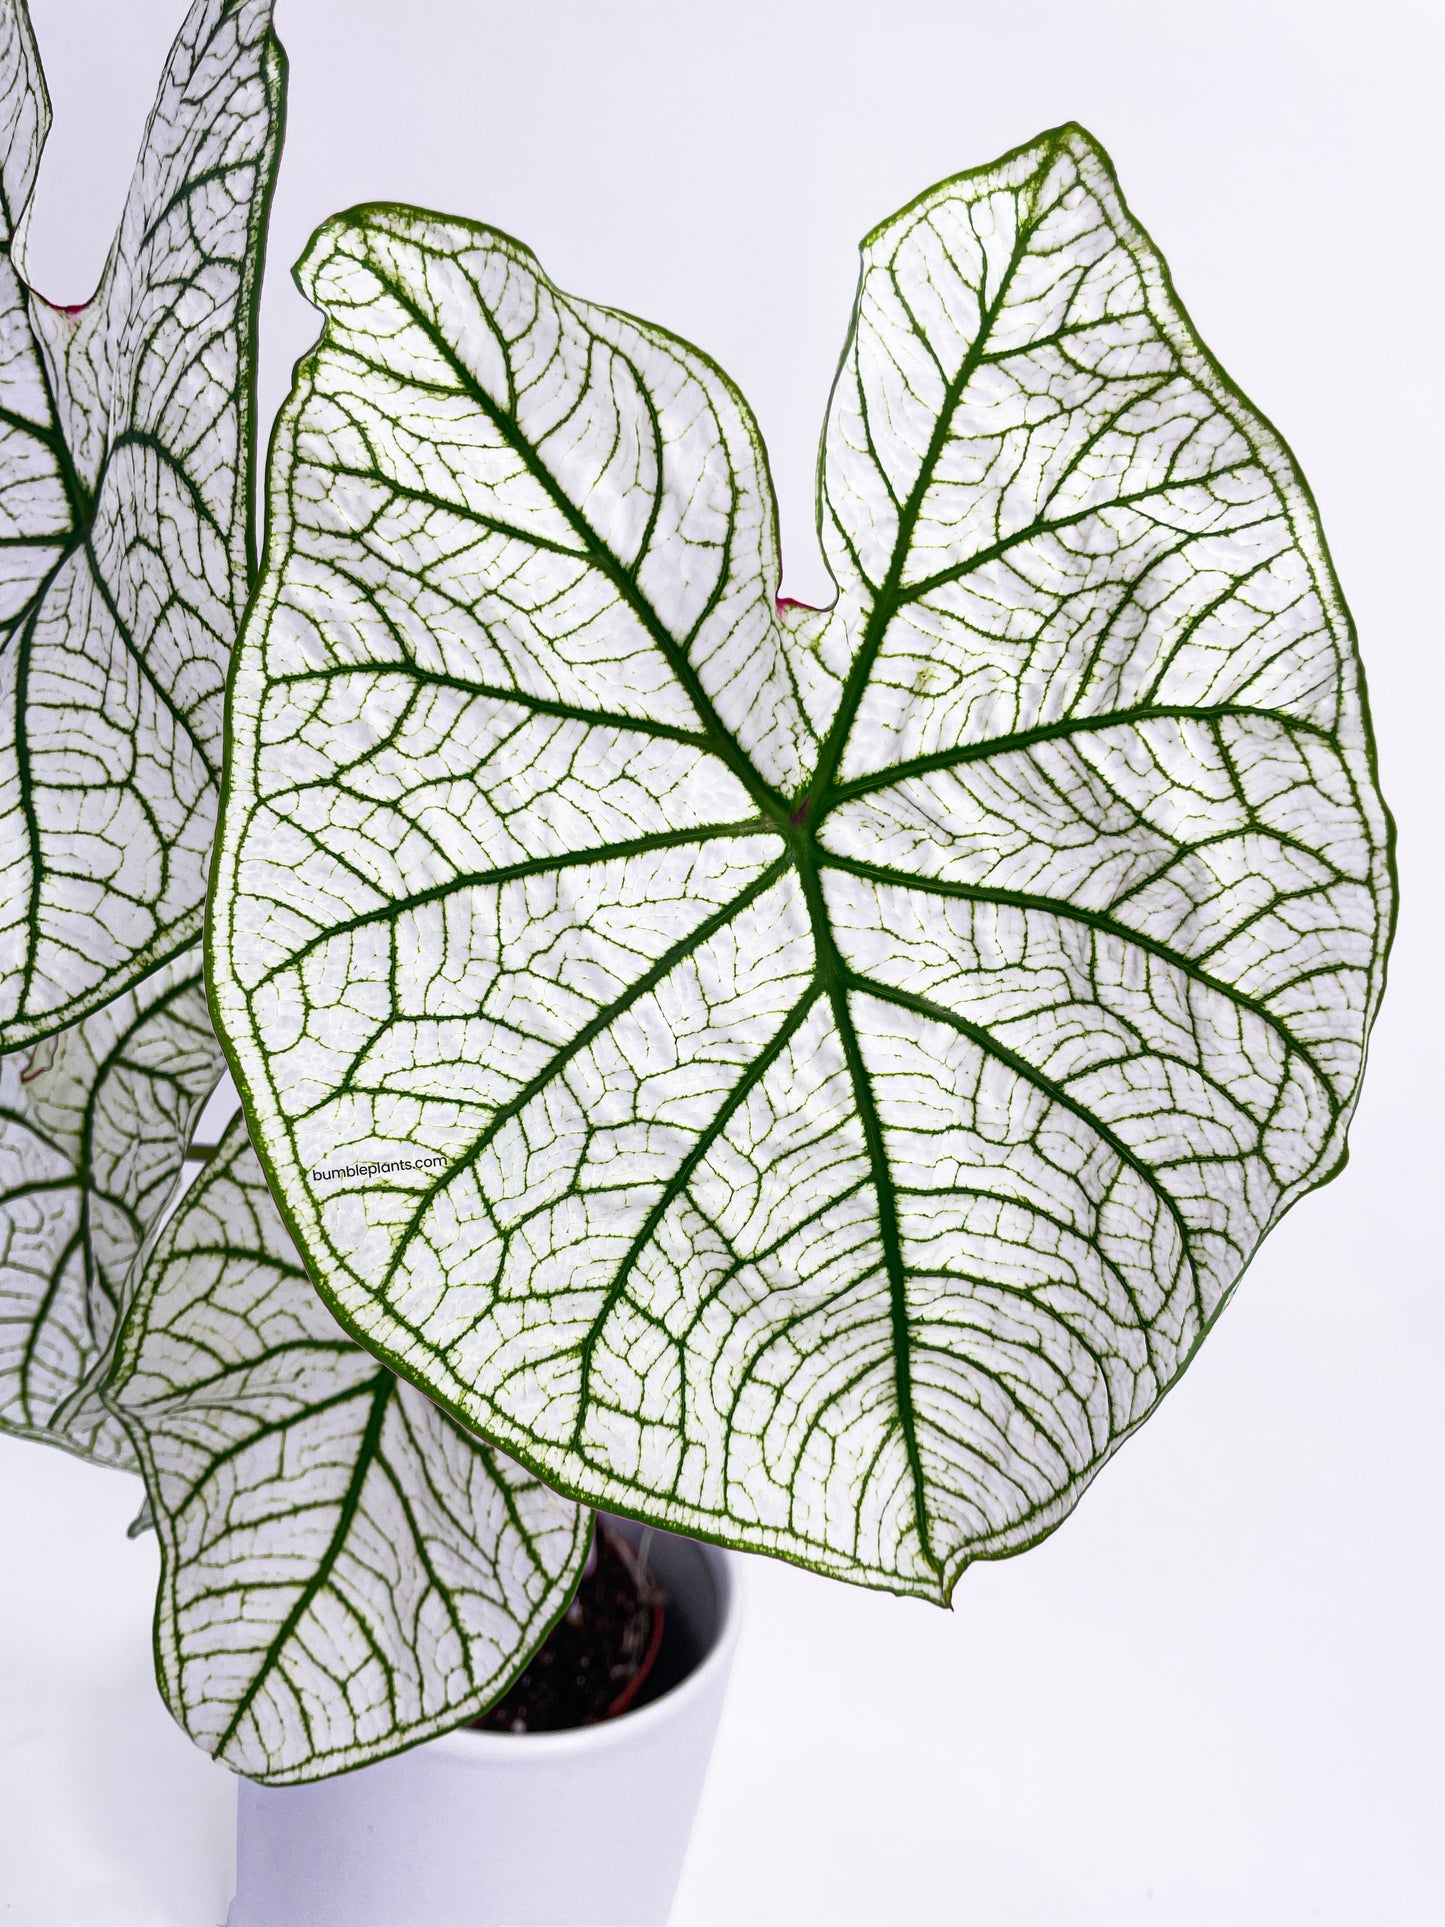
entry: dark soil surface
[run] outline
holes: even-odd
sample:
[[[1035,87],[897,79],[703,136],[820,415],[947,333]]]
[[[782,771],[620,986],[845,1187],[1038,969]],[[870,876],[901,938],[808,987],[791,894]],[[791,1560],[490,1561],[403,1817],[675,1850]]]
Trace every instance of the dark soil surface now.
[[[506,1697],[471,1724],[486,1730],[517,1733],[554,1731],[593,1724],[622,1712],[633,1703],[653,1666],[662,1643],[666,1615],[664,1595],[632,1547],[607,1525],[598,1522],[593,1556],[570,1606]]]

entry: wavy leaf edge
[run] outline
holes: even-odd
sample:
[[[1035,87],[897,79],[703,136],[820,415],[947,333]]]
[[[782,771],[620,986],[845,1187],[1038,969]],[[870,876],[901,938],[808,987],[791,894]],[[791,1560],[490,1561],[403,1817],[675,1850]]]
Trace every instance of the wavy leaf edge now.
[[[947,1603],[960,1572],[975,1558],[1002,1556],[1027,1548],[1054,1529],[1111,1454],[1157,1406],[1157,1398],[1132,1420],[1115,1430],[1105,1450],[1053,1494],[1044,1517],[1024,1534],[1002,1545],[978,1538],[924,1574],[870,1569],[844,1557],[808,1557],[808,1548],[795,1541],[783,1551],[758,1536],[712,1523],[702,1514],[649,1495],[637,1498],[614,1481],[579,1476],[516,1422],[502,1422],[494,1404],[403,1346],[398,1322],[347,1281],[336,1282],[337,1260],[311,1214],[296,1208],[296,1163],[276,1151],[274,1121],[277,1105],[274,1089],[261,1101],[265,1066],[250,1020],[244,1017],[220,925],[223,905],[235,894],[234,857],[223,835],[222,856],[213,873],[206,938],[220,1030],[274,1194],[300,1249],[308,1253],[321,1293],[348,1331],[402,1376],[411,1378],[463,1424],[477,1428],[551,1485],[575,1498],[706,1539],[779,1555],[822,1572]],[[1322,601],[1343,632],[1342,670],[1346,697],[1354,696],[1362,813],[1373,849],[1371,885],[1385,912],[1372,948],[1369,991],[1362,1016],[1360,1053],[1383,986],[1384,966],[1394,922],[1393,827],[1375,785],[1375,762],[1362,675],[1353,652],[1354,632],[1320,534],[1312,496],[1286,444],[1204,347],[1153,244],[1127,213],[1108,159],[1082,131],[1068,125],[1011,151],[999,161],[962,172],[926,192],[870,232],[863,245],[865,280],[870,250],[906,219],[962,186],[999,177],[1009,165],[1074,144],[1103,166],[1130,236],[1129,253],[1142,259],[1164,296],[1164,313],[1180,330],[1180,349],[1239,407],[1268,443],[1279,468],[1269,470],[1284,494],[1302,503],[1318,553],[1318,586]],[[294,531],[283,508],[295,430],[306,399],[305,386],[334,347],[338,324],[315,294],[314,275],[337,238],[375,220],[435,221],[478,245],[494,245],[534,256],[492,228],[375,204],[338,217],[318,231],[297,272],[304,290],[323,308],[323,332],[315,349],[298,366],[298,386],[279,417],[272,447],[272,515],[259,589],[247,624],[246,637],[264,636],[279,589],[282,548]],[[1358,1095],[1358,1070],[1338,1107],[1333,1128],[1307,1172],[1287,1187],[1259,1237],[1301,1196],[1336,1174],[1345,1160],[1345,1130]],[[1258,1238],[1168,1374],[1158,1396],[1177,1382],[1234,1289],[1258,1243]],[[630,326],[632,318],[561,296],[538,268],[537,283],[562,304]],[[834,389],[835,399],[857,339],[863,293],[862,281]],[[247,643],[233,658],[229,715],[234,731],[239,683],[247,672]],[[648,339],[676,342],[680,357],[716,369],[706,356],[648,323]],[[796,621],[826,627],[844,600],[842,588],[828,610],[801,612]],[[229,826],[234,805],[235,735],[227,756],[228,790],[221,821]],[[727,394],[737,391],[721,376]]]

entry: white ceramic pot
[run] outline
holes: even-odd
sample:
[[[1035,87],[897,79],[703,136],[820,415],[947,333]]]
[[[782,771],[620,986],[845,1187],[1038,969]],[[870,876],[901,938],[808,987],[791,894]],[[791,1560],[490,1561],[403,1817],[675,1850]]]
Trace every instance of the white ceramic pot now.
[[[739,1626],[738,1563],[732,1554],[669,1534],[652,1533],[646,1556],[667,1591],[670,1631],[658,1664],[686,1674],[652,1702],[598,1725],[558,1733],[511,1735],[462,1729],[384,1762],[313,1784],[283,1789],[239,1783],[237,1889],[226,1927],[663,1927],[672,1904],[718,1721]],[[616,1521],[635,1541],[638,1528]]]

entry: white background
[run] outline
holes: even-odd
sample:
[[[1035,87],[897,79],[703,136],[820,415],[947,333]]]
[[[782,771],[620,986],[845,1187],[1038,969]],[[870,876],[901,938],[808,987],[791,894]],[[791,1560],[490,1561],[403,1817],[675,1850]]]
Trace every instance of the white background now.
[[[294,81],[264,314],[262,403],[267,420],[316,324],[284,273],[318,220],[360,199],[399,198],[492,221],[530,242],[561,286],[659,320],[712,351],[753,400],[775,461],[790,593],[825,597],[810,512],[814,441],[849,310],[860,234],[923,187],[1075,117],[1105,143],[1208,343],[1291,441],[1315,489],[1367,656],[1387,796],[1399,819],[1404,910],[1348,1170],[1277,1231],[1186,1379],[1053,1539],[1021,1559],[967,1573],[949,1614],[750,1560],[750,1626],[673,1926],[1276,1927],[1436,1927],[1445,1919],[1441,1749],[1442,1050],[1442,358],[1438,141],[1442,18],[1425,5],[962,0],[278,0]],[[150,1684],[147,1633],[155,1545],[122,1538],[139,1487],[33,1446],[0,1441],[0,1921],[22,1927],[215,1927],[226,1906],[231,1782],[171,1729]],[[45,294],[75,301],[94,283],[181,0],[32,0],[58,112],[37,206],[31,262]]]

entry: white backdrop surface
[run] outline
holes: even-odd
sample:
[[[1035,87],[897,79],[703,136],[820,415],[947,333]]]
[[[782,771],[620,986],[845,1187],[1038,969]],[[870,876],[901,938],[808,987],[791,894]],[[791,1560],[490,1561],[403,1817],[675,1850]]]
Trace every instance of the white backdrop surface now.
[[[1366,653],[1387,796],[1400,822],[1401,924],[1348,1170],[1276,1231],[1186,1378],[1055,1537],[1023,1558],[967,1573],[949,1614],[749,1560],[749,1629],[673,1927],[1095,1927],[1437,1927],[1443,1917],[1440,1390],[1442,1371],[1442,798],[1441,269],[1434,132],[1445,21],[1434,6],[1080,0],[729,0],[277,0],[294,82],[263,317],[263,421],[316,324],[284,273],[317,221],[357,200],[396,198],[492,221],[529,242],[561,286],[659,320],[714,353],[756,407],[779,482],[787,592],[809,601],[828,594],[812,533],[813,446],[851,302],[858,237],[933,181],[1076,117],[1105,143],[1208,343],[1291,442],[1313,484]],[[154,1542],[124,1540],[140,1488],[33,1446],[0,1440],[0,1921],[18,1927],[217,1927],[228,1893],[232,1783],[171,1728],[148,1677]],[[181,0],[32,0],[57,114],[36,208],[31,260],[43,293],[76,301],[94,284]]]

